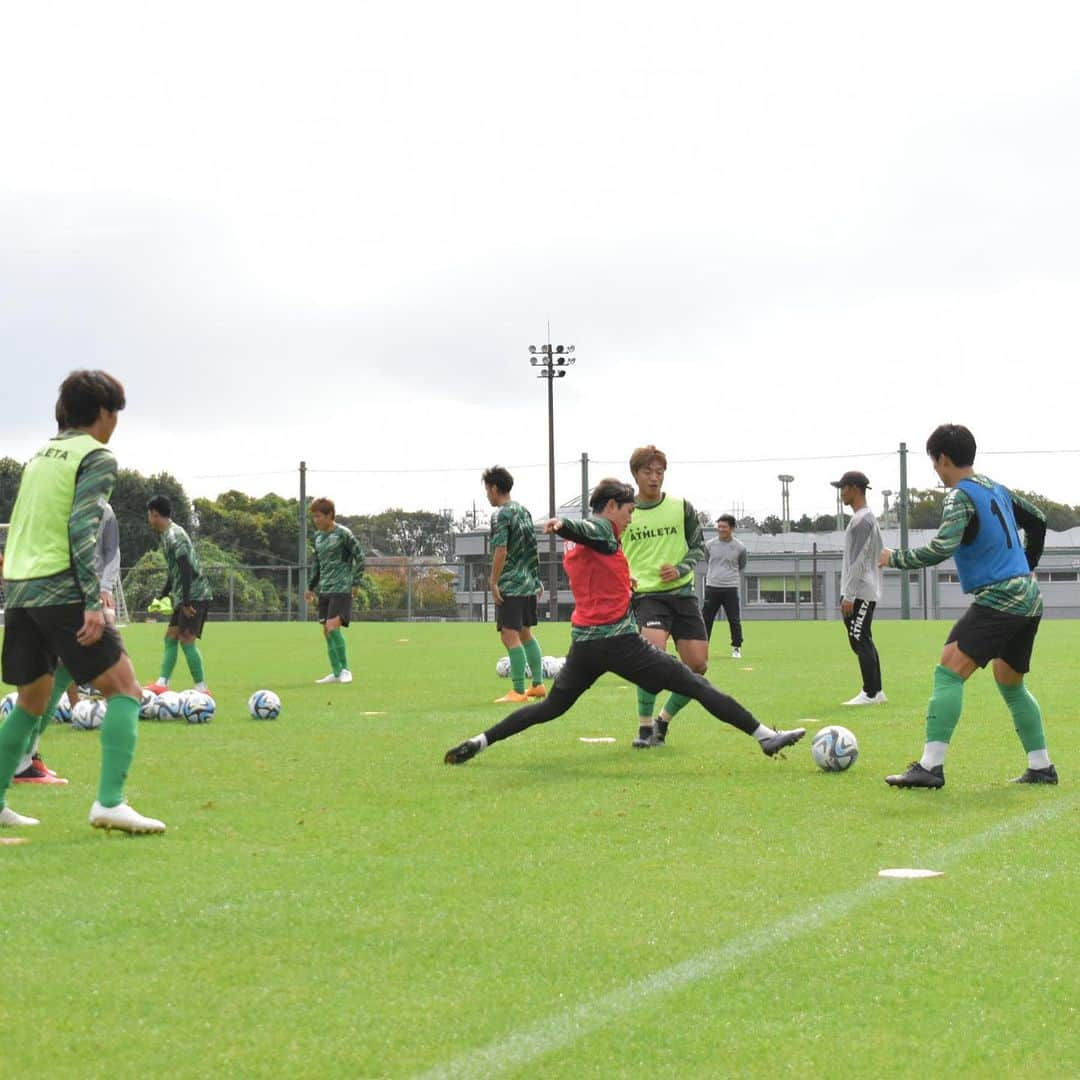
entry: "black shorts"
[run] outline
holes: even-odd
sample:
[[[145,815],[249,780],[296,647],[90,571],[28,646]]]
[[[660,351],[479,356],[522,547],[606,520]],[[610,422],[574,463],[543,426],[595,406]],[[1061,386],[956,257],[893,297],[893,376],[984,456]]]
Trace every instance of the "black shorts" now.
[[[659,649],[637,634],[624,634],[619,636],[572,642],[564,665],[555,679],[555,685],[573,694],[575,698],[589,689],[602,674],[612,672],[651,693],[669,690],[685,692],[694,682],[705,682],[674,656]]]
[[[13,686],[25,686],[55,671],[58,658],[68,670],[74,682],[81,684],[90,683],[118,662],[125,652],[121,638],[115,628],[106,623],[102,636],[96,644],[87,647],[79,644],[75,636],[84,622],[84,607],[80,603],[41,607],[9,608],[5,613],[2,665],[3,680]]]
[[[185,615],[182,610],[182,605],[175,608],[168,624],[170,628],[175,628],[184,633],[192,633],[197,638],[201,638],[204,625],[208,615],[210,600],[191,601],[189,606],[195,609],[195,613],[192,617]]]
[[[638,593],[633,598],[634,613],[640,629],[662,629],[676,640],[708,641],[708,636],[696,596],[659,593]]]
[[[990,660],[1000,658],[1017,672],[1023,674],[1029,671],[1034,642],[1042,616],[1025,616],[1001,612],[980,604],[973,604],[953,627],[945,644],[955,642],[963,653],[975,661],[979,667],[985,667]]]
[[[525,627],[532,627],[537,625],[537,597],[535,593],[528,596],[503,596],[503,602],[496,605],[496,630],[508,629],[518,631]]]
[[[341,620],[341,625],[346,627],[350,625],[352,602],[352,593],[324,593],[319,595],[318,604],[318,621],[324,624],[328,621],[337,618]]]

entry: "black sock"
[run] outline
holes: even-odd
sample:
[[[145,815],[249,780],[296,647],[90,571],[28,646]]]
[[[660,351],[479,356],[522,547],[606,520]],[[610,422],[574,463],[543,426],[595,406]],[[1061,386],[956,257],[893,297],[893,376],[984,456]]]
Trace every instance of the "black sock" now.
[[[666,737],[670,721],[666,721],[659,717],[658,717],[655,722],[657,733],[662,737]]]
[[[652,725],[639,725],[639,740],[648,740],[652,735],[654,730]]]

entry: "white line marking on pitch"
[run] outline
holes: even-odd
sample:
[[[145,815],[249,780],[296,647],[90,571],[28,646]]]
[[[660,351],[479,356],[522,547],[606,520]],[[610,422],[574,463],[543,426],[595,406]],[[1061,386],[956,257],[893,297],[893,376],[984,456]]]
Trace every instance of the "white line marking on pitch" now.
[[[920,887],[909,883],[874,877],[861,886],[826,898],[771,925],[759,929],[668,968],[636,980],[599,997],[554,1014],[480,1048],[468,1051],[420,1075],[419,1080],[462,1080],[492,1077],[568,1046],[630,1012],[642,1010],[653,999],[671,994],[688,986],[727,973],[743,961],[836,920],[891,889]],[[1064,799],[988,828],[980,833],[919,857],[928,864],[940,866],[972,854],[1006,836],[1050,821],[1075,808],[1077,798]]]

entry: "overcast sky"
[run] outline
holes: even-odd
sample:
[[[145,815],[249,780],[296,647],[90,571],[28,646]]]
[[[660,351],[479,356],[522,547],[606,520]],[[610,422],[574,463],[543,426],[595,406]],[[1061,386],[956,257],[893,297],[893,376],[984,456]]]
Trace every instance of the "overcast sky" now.
[[[1080,274],[1080,92],[1076,4],[612,2],[147,3],[8,4],[0,26],[3,168],[0,172],[0,347],[5,405],[0,452],[24,460],[48,434],[57,384],[72,367],[103,366],[125,382],[129,403],[112,444],[123,466],[174,473],[194,496],[228,490],[296,492],[298,461],[309,463],[309,493],[334,496],[342,512],[452,508],[458,517],[483,495],[478,471],[498,461],[516,472],[518,495],[539,517],[547,507],[547,392],[529,366],[529,344],[574,343],[578,362],[554,388],[558,501],[579,493],[582,451],[597,463],[591,476],[623,475],[633,446],[653,441],[669,454],[668,490],[711,512],[780,513],[779,472],[793,473],[792,514],[832,509],[830,481],[851,466],[869,473],[875,510],[883,488],[898,488],[897,444],[909,443],[912,487],[935,482],[921,447],[939,421],[967,422],[980,442],[979,466],[1007,484],[1080,503]]]

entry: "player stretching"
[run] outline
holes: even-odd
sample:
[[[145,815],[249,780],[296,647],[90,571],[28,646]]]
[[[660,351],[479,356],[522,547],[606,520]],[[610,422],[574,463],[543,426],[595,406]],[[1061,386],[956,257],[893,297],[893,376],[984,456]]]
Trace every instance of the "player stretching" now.
[[[532,698],[544,697],[541,647],[530,629],[537,625],[537,597],[542,590],[535,530],[529,511],[510,497],[514,479],[504,467],[495,466],[484,471],[482,478],[489,504],[496,508],[491,521],[491,540],[492,560],[490,587],[496,606],[496,626],[509,658],[512,689],[494,703],[522,703]],[[525,665],[530,669],[531,687],[525,690]]]
[[[943,762],[961,713],[964,683],[977,667],[984,667],[992,659],[996,685],[1008,708],[1027,757],[1027,769],[1012,782],[1057,784],[1058,774],[1048,755],[1040,707],[1024,683],[1043,609],[1042,597],[1033,571],[1041,556],[1046,533],[1045,516],[1031,503],[973,469],[977,443],[967,427],[949,424],[938,427],[927,440],[926,448],[938,476],[947,488],[942,521],[936,536],[924,548],[881,552],[880,564],[905,570],[937,564],[953,556],[964,592],[975,595],[971,607],[952,628],[935,672],[926,721],[926,741],[921,760],[912,763],[904,773],[887,776],[885,781],[895,787],[941,788],[945,783]],[[1025,542],[1022,547],[1017,526],[1024,528]]]
[[[201,638],[212,595],[208,581],[202,572],[197,554],[187,532],[171,519],[172,511],[171,501],[165,495],[156,495],[147,502],[148,523],[152,529],[160,534],[167,567],[167,578],[163,593],[170,595],[174,609],[166,631],[160,677],[148,688],[157,693],[164,693],[177,663],[178,649],[182,649],[196,690],[209,693],[205,680],[203,659],[195,640]]]
[[[24,468],[12,517],[4,567],[7,604],[2,663],[4,681],[18,685],[18,702],[0,729],[0,826],[37,826],[38,820],[18,814],[5,804],[5,796],[28,739],[43,715],[51,693],[57,657],[77,683],[92,683],[108,700],[101,730],[102,763],[97,796],[89,815],[90,825],[136,833],[164,832],[163,822],[139,814],[124,801],[124,786],[135,751],[141,688],[117,630],[107,623],[102,610],[101,583],[94,566],[94,550],[103,511],[117,479],[116,459],[106,447],[126,402],[122,385],[106,372],[82,370],[71,373],[61,386],[56,414],[68,427],[45,445]]]
[[[754,737],[768,757],[803,738],[805,728],[779,732],[757,722],[748,710],[666,652],[661,651],[639,635],[631,604],[630,568],[619,542],[634,513],[634,488],[610,477],[601,481],[589,496],[590,516],[580,522],[555,518],[545,521],[544,532],[559,534],[565,541],[564,565],[575,597],[570,652],[546,700],[517,709],[487,731],[448,750],[443,761],[455,765],[465,763],[491,744],[563,715],[604,673],[613,672],[655,694],[667,689],[699,702],[714,716]]]
[[[327,498],[313,499],[310,507],[314,526],[314,557],[306,595],[308,603],[316,599],[315,589],[318,585],[318,618],[322,626],[331,668],[331,673],[316,680],[316,684],[351,683],[354,678],[348,665],[345,640],[340,628],[350,625],[352,602],[365,568],[365,558],[362,546],[349,529],[335,522],[335,503]]]
[[[694,568],[704,557],[704,537],[697,513],[688,501],[672,497],[662,492],[668,458],[656,447],[651,445],[635,449],[628,463],[639,490],[633,523],[622,540],[634,584],[634,610],[643,638],[663,651],[670,637],[674,637],[679,658],[693,671],[703,676],[708,666],[708,635],[694,588]],[[671,719],[688,703],[688,696],[673,692],[654,722],[653,713],[657,694],[639,685],[637,689],[639,732],[632,745],[640,749],[664,744]]]

